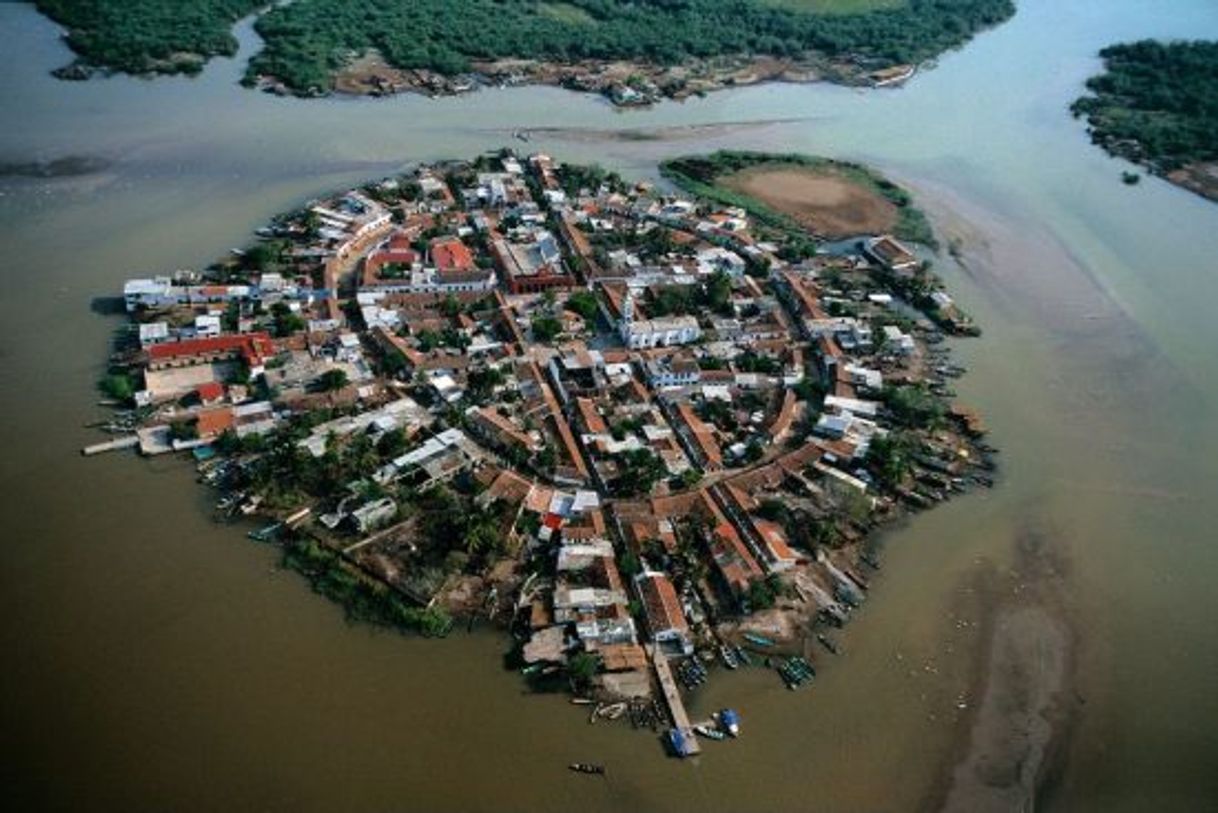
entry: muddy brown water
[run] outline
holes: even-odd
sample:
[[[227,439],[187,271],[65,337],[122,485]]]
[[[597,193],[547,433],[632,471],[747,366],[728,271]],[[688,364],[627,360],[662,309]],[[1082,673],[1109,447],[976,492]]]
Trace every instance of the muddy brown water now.
[[[24,4],[0,4],[0,163],[19,166],[77,156],[92,171],[53,178],[0,179],[0,483],[6,526],[0,546],[0,616],[6,662],[0,678],[0,737],[7,795],[25,809],[678,810],[913,811],[938,798],[969,746],[977,668],[989,651],[980,620],[1002,598],[979,589],[978,570],[1010,571],[1017,538],[1030,523],[1067,566],[1064,608],[1078,634],[1069,686],[1080,702],[1072,739],[1060,745],[1045,806],[1059,810],[1197,810],[1212,807],[1218,790],[1218,717],[1215,571],[1218,372],[1218,207],[1153,179],[1131,189],[1064,111],[1105,43],[1141,36],[1218,36],[1218,12],[1209,1],[1026,1],[1013,22],[981,37],[902,90],[871,94],[830,87],[766,85],[628,114],[554,88],[485,92],[456,100],[306,101],[270,98],[236,88],[237,63],[218,60],[200,78],[56,83],[45,72],[68,59],[53,27]],[[274,552],[208,520],[208,500],[183,462],[115,455],[83,460],[77,449],[98,437],[82,425],[101,416],[93,387],[118,321],[96,303],[129,276],[197,266],[245,240],[267,217],[320,193],[424,159],[469,155],[509,143],[648,176],[658,158],[722,146],[803,151],[868,162],[911,186],[965,263],[941,265],[954,292],[987,329],[983,340],[958,344],[970,372],[957,388],[984,411],[1004,458],[1000,486],[923,515],[886,535],[883,574],[811,690],[792,694],[761,669],[716,675],[693,701],[695,715],[729,704],[743,712],[744,737],[711,744],[694,764],[664,759],[657,740],[619,725],[594,725],[561,698],[526,695],[519,677],[500,668],[504,640],[486,631],[430,643],[353,625],[294,576],[276,570]],[[566,762],[605,762],[607,780],[569,774]],[[529,145],[514,141],[512,131],[534,129]]]

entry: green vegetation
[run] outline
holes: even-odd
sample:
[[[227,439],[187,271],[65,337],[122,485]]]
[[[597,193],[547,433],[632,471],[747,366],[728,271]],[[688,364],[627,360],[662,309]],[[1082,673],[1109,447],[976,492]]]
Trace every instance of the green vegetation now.
[[[599,311],[599,307],[595,294],[586,290],[579,290],[572,293],[568,298],[565,307],[569,310],[578,314],[586,321],[590,321],[594,319]]]
[[[765,54],[789,58],[813,52],[829,58],[858,56],[877,66],[921,61],[965,42],[978,30],[1002,22],[1014,13],[1013,0],[736,0],[568,0],[561,2],[530,0],[298,0],[270,8],[255,24],[266,46],[250,63],[249,78],[264,75],[276,77],[297,93],[325,92],[335,71],[357,54],[375,47],[390,64],[403,68],[424,68],[451,75],[466,72],[473,60],[511,57],[568,62],[584,59],[623,59],[665,64],[730,54]],[[87,64],[131,72],[197,70],[204,57],[235,52],[232,23],[263,4],[244,0],[37,0],[38,7],[72,30],[68,42]]]
[[[619,454],[620,472],[613,484],[614,493],[626,496],[644,495],[650,493],[652,488],[667,472],[662,460],[650,450],[644,448],[627,451]]]
[[[307,322],[297,313],[293,313],[287,304],[283,302],[276,302],[271,306],[272,322],[272,332],[277,337],[288,337],[307,328]]]
[[[533,337],[540,342],[550,342],[562,332],[562,324],[558,319],[551,315],[546,314],[532,318],[531,326]]]
[[[69,29],[67,43],[85,64],[131,73],[198,73],[206,57],[235,54],[238,44],[231,32],[234,23],[266,3],[256,0],[35,0],[38,9]]]
[[[748,169],[767,167],[795,166],[831,172],[882,196],[898,208],[898,221],[894,231],[897,237],[934,248],[938,245],[928,220],[914,205],[908,192],[870,169],[855,163],[799,154],[783,154],[726,150],[703,156],[690,156],[664,161],[660,167],[663,176],[692,194],[729,206],[741,207],[763,225],[789,233],[802,233],[806,231],[795,220],[748,195],[727,188],[717,183],[720,178]],[[809,240],[805,252],[810,254],[814,247]]]
[[[856,14],[883,9],[892,9],[905,5],[905,0],[759,0],[762,4],[778,8],[817,14]]]
[[[1087,87],[1093,95],[1078,99],[1070,108],[1075,116],[1086,116],[1093,140],[1111,153],[1144,164],[1157,173],[1166,173],[1191,163],[1218,161],[1218,42],[1204,41],[1163,43],[1149,40],[1111,46],[1099,52],[1105,62],[1106,72],[1087,81]]]
[[[445,611],[437,606],[422,608],[415,606],[394,589],[383,583],[371,579],[339,554],[311,539],[288,541],[283,550],[283,565],[304,575],[315,591],[341,604],[350,619],[417,632],[429,637],[443,636],[451,629],[452,620]]]
[[[330,369],[319,376],[317,380],[317,389],[322,392],[331,392],[343,389],[349,382],[348,377],[345,371],[341,369]]]
[[[586,689],[600,668],[600,658],[592,653],[580,652],[570,657],[566,667],[566,671],[573,685],[580,689]]]
[[[119,372],[112,372],[99,379],[98,386],[101,392],[108,397],[118,401],[127,402],[132,399],[136,390],[136,384],[128,374]]]
[[[913,429],[938,428],[944,424],[945,408],[942,400],[930,392],[926,385],[903,385],[899,386],[886,386],[883,392],[883,401],[892,414],[894,421],[899,425]]]

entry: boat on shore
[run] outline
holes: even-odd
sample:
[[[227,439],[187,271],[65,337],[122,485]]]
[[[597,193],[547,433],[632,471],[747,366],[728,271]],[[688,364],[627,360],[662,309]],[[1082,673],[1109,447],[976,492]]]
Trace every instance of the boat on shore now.
[[[771,647],[776,645],[776,643],[773,639],[754,633],[745,633],[741,636],[747,641],[758,646]]]

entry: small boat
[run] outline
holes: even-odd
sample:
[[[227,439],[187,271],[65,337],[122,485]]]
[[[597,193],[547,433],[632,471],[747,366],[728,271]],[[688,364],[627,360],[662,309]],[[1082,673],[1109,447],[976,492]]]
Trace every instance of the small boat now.
[[[733,651],[729,649],[726,645],[719,645],[719,654],[725,666],[729,669],[733,670],[739,667],[739,663]]]
[[[734,649],[735,656],[742,665],[751,666],[753,662],[752,659],[747,650],[740,646],[736,646]]]
[[[251,539],[261,542],[274,540],[282,528],[282,523],[277,522],[260,529],[248,532],[247,536]]]
[[[608,720],[617,720],[626,711],[627,705],[625,702],[618,702],[598,708],[598,714]]]
[[[775,645],[775,641],[767,637],[753,633],[744,633],[742,637],[747,641],[758,646],[765,646],[767,647]]]
[[[724,708],[718,714],[718,721],[720,725],[729,734],[733,737],[738,737],[740,732],[740,721],[738,713],[734,709]]]
[[[816,638],[827,650],[836,655],[839,651],[837,645],[827,636],[823,634],[817,634]]]
[[[577,696],[570,698],[570,703],[577,705],[590,705],[595,702],[592,698],[582,697]]]
[[[697,752],[696,746],[692,746],[686,738],[687,734],[683,733],[680,729],[674,727],[668,730],[666,734],[666,740],[673,754],[679,757],[684,757],[689,756]]]
[[[574,772],[595,775],[604,775],[606,771],[604,766],[590,763],[572,763],[567,767]]]
[[[693,730],[699,735],[712,740],[725,740],[727,735],[722,731],[704,724],[693,725]]]

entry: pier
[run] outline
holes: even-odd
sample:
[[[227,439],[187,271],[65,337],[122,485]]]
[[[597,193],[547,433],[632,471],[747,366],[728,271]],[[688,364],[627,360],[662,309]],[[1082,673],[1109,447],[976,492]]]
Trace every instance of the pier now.
[[[82,454],[86,456],[90,456],[110,451],[132,448],[138,445],[141,439],[136,435],[130,435],[112,440],[87,446],[82,449]]]
[[[685,756],[697,755],[701,749],[692,727],[666,657],[662,654],[658,645],[654,643],[650,649],[651,660],[674,725],[681,733],[685,741]]]

